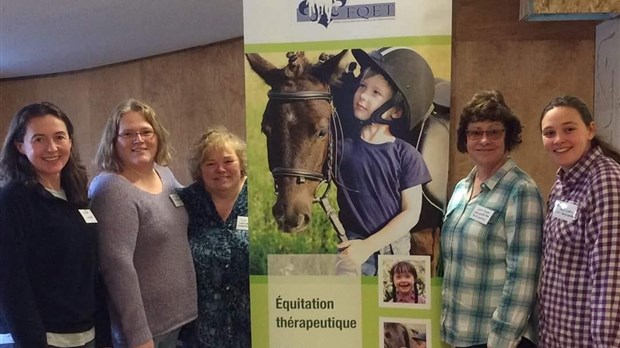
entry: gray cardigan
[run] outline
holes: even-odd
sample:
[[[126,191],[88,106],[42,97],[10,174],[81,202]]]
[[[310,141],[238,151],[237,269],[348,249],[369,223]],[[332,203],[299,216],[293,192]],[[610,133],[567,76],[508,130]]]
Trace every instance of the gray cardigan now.
[[[99,222],[98,227],[99,254],[101,270],[108,290],[114,343],[115,347],[135,346],[178,328],[197,317],[196,279],[187,237],[188,216],[184,207],[175,207],[169,196],[179,185],[169,168],[155,166],[162,180],[164,188],[160,194],[151,194],[139,189],[119,174],[104,172],[95,177],[90,186],[91,208]]]

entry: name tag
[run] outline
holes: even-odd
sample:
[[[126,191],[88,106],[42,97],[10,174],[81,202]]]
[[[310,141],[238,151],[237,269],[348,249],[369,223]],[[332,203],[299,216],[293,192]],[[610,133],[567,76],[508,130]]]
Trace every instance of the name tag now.
[[[552,217],[565,221],[570,222],[574,221],[577,215],[578,205],[570,202],[559,201],[555,201],[554,208],[552,213]]]
[[[82,216],[85,222],[90,224],[91,223],[96,223],[98,222],[94,215],[90,209],[78,209],[79,212]]]
[[[238,216],[237,218],[236,229],[241,230],[248,230],[249,220],[250,219],[246,216]]]
[[[169,196],[175,207],[180,207],[184,206],[184,204],[178,194],[174,193],[173,193]]]
[[[473,211],[470,216],[470,218],[485,225],[488,223],[494,212],[494,211],[485,207],[478,205],[476,205]]]

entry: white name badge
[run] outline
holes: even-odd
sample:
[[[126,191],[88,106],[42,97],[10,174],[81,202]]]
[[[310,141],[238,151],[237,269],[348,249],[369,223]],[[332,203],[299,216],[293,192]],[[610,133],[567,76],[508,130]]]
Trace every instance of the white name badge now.
[[[85,222],[90,224],[91,223],[96,223],[98,222],[94,215],[90,209],[78,209],[79,212],[82,216]]]
[[[184,206],[184,204],[178,194],[174,193],[173,193],[169,196],[173,203],[176,208]]]
[[[473,211],[470,216],[470,218],[485,225],[487,225],[487,224],[494,213],[494,211],[485,207],[478,205],[476,205]]]
[[[561,201],[555,201],[553,210],[552,215],[555,218],[570,222],[574,221],[577,215],[578,205],[574,203]]]
[[[249,218],[246,216],[238,216],[237,218],[236,229],[241,230],[248,230],[249,226]]]

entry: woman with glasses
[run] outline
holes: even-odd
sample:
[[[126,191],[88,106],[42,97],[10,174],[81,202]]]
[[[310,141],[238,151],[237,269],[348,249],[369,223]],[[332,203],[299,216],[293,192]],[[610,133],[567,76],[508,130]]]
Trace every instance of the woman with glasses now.
[[[559,167],[548,201],[544,225],[543,253],[541,283],[539,290],[541,341],[541,346],[552,348],[561,347],[620,347],[620,153],[597,136],[593,117],[586,104],[575,96],[560,96],[552,100],[543,110],[540,121],[543,145],[553,163]]]
[[[24,106],[14,117],[9,127],[0,156],[0,178],[5,184],[0,191],[0,348],[21,347],[36,348],[59,347],[81,347],[88,348],[110,346],[110,329],[103,297],[104,293],[97,266],[97,252],[96,219],[88,208],[86,170],[80,159],[72,123],[63,111],[52,103],[44,102]]]
[[[444,341],[456,347],[533,347],[536,336],[530,321],[534,307],[540,259],[543,201],[536,184],[508,155],[521,141],[521,123],[505,102],[502,94],[498,91],[488,91],[475,94],[462,111],[457,132],[457,147],[460,152],[467,153],[475,166],[468,175],[457,184],[447,208],[442,229],[441,244],[444,269],[442,300],[441,333]]]
[[[100,264],[111,302],[110,311],[113,333],[114,347],[138,347],[175,348],[181,326],[195,319],[197,315],[196,279],[187,237],[188,216],[183,204],[174,191],[181,186],[166,166],[171,158],[167,132],[150,106],[140,100],[130,99],[118,105],[108,120],[99,145],[96,161],[102,171],[90,184],[91,207],[99,221],[98,231]]]

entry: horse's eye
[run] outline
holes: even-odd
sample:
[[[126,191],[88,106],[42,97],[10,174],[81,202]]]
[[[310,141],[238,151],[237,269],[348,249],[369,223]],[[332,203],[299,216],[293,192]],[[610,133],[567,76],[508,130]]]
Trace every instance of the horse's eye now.
[[[268,136],[269,134],[270,136],[271,131],[271,127],[269,125],[263,124],[261,127],[261,129],[262,133]]]
[[[322,139],[326,137],[328,132],[327,128],[322,128],[317,131],[316,136],[318,139]]]

